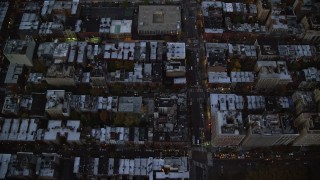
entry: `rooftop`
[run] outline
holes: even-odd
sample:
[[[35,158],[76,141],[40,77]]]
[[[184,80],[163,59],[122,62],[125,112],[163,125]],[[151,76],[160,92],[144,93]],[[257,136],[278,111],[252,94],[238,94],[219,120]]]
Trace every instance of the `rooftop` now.
[[[261,33],[265,33],[266,31],[266,26],[258,24],[259,23],[249,23],[249,21],[243,23],[239,23],[234,21],[232,21],[231,17],[225,17],[225,22],[226,30],[230,31],[241,32]]]
[[[11,156],[11,154],[0,154],[0,179],[5,179],[6,177],[7,172],[9,168],[9,164]]]
[[[66,136],[67,141],[79,141],[80,139],[80,134],[79,129],[80,125],[80,121],[76,120],[69,120],[65,122],[64,122],[60,120],[49,120],[48,122],[48,126],[44,134],[43,140],[48,141],[56,141],[58,140],[58,136]]]
[[[302,121],[299,122],[298,123],[296,119],[295,125],[299,128],[301,127],[305,129],[310,133],[318,133],[320,129],[320,116],[318,114],[314,113],[301,113],[297,118],[297,120],[299,116],[299,118],[303,118]]]
[[[285,109],[291,109],[293,106],[293,102],[291,97],[281,96],[267,96],[266,98],[265,96],[266,104],[266,109],[267,111],[271,111]]]
[[[127,60],[134,60],[135,47],[135,43],[133,42],[120,42],[117,44],[113,43],[109,43],[105,44],[104,49],[104,59],[108,59]]]
[[[211,83],[231,83],[231,79],[228,75],[227,72],[208,72],[208,82]]]
[[[0,138],[3,141],[34,141],[35,139],[35,133],[37,129],[37,121],[34,119],[21,119],[23,120],[15,119],[4,119],[4,121],[0,124],[2,124]]]
[[[211,11],[211,9],[222,9],[223,7],[223,5],[221,1],[203,1],[201,6],[202,6],[203,17],[204,16],[209,16],[210,13],[208,12]]]
[[[304,80],[308,82],[320,82],[320,70],[319,70],[314,67],[310,67],[307,69],[303,69]]]
[[[53,58],[56,58],[55,63],[60,63],[65,61],[68,57],[70,48],[70,44],[68,43],[61,43],[57,45],[54,50],[53,54]]]
[[[24,71],[23,72],[24,68],[24,65],[20,65],[12,63],[10,63],[6,76],[4,83],[9,84],[15,84],[22,83],[21,81]]]
[[[292,77],[287,68],[287,65],[285,61],[257,61],[255,68],[255,69],[259,74],[259,78],[268,78],[279,79],[284,81],[288,81],[288,82],[292,81]]]
[[[130,133],[129,128],[125,127],[111,127],[107,126],[99,129],[93,129],[91,133],[91,135],[100,141],[100,143],[113,144],[123,144],[129,141]],[[139,131],[138,131],[134,134],[138,136],[139,136]],[[139,130],[139,128],[133,128],[138,130]],[[134,139],[133,141],[135,141]]]
[[[142,102],[142,98],[141,96],[139,97],[119,97],[118,106],[118,112],[126,112],[141,113]]]
[[[218,111],[235,110],[240,110],[244,109],[244,100],[242,96],[240,96],[233,94],[210,94],[211,113],[213,114],[214,113]]]
[[[51,65],[47,71],[46,78],[63,78],[63,77],[67,78],[67,77],[71,78],[75,76],[75,70],[73,66],[72,65],[58,64],[53,64],[52,67]]]
[[[131,32],[132,20],[112,20],[111,22],[110,33],[113,34],[131,34]]]
[[[111,18],[110,17],[106,18],[104,17],[100,19],[100,24],[99,33],[110,33],[111,22]]]
[[[19,30],[26,31],[34,31],[34,32],[38,31],[39,23],[40,25],[39,19],[36,13],[24,13],[22,17],[21,22],[19,28]]]
[[[310,91],[297,91],[293,93],[292,96],[293,102],[295,103],[300,101],[301,102],[304,104],[308,104],[314,101],[313,98],[313,93]]]
[[[44,58],[49,56],[50,57],[52,58],[53,57],[53,53],[56,47],[56,44],[53,42],[43,42],[45,43],[40,43],[38,47],[37,53],[38,57],[44,57]]]
[[[20,98],[16,96],[11,95],[7,95],[5,98],[5,101],[2,109],[2,113],[5,114],[17,114],[19,110],[19,104]]]
[[[167,59],[170,60],[181,59],[185,59],[186,57],[185,43],[177,42],[168,42],[167,45],[167,50],[168,48],[167,55]]]
[[[261,109],[265,109],[266,104],[265,99],[265,97],[261,96],[247,96],[248,109],[250,110]]]
[[[43,73],[29,73],[28,79],[27,81],[28,83],[37,84],[41,84],[43,79],[44,79]]]
[[[44,117],[45,113],[46,101],[47,103],[46,94],[44,93],[32,93],[32,104],[30,112],[30,117]]]
[[[180,6],[149,5],[140,5],[139,8],[139,13],[138,20],[139,22],[138,27],[138,31],[166,31],[164,32],[171,31],[181,31],[181,11]]]
[[[42,156],[40,157],[38,157],[36,167],[36,174],[40,177],[52,178],[56,178],[57,172],[57,167],[56,169],[58,162],[59,164],[59,158],[57,154],[53,153],[42,153]]]
[[[249,122],[251,127],[251,133],[253,134],[270,135],[275,134],[279,134],[283,133],[281,131],[279,118],[277,114],[269,114],[264,116],[262,115],[248,115]]]
[[[46,110],[51,109],[62,109],[65,100],[65,96],[67,95],[65,92],[65,90],[47,90],[47,96],[46,94],[47,99],[46,106]]]
[[[231,82],[241,83],[244,82],[242,83],[249,82],[247,83],[251,82],[254,82],[254,76],[253,72],[245,72],[241,71],[243,72],[231,72]]]
[[[216,114],[217,118],[217,122],[218,134],[231,135],[243,135],[245,134],[245,130],[243,126],[242,115],[241,111],[217,111]]]
[[[85,112],[93,112],[97,111],[98,107],[98,101],[97,97],[88,95],[72,95],[72,101],[70,106],[76,110],[78,111]]]
[[[23,55],[27,53],[27,48],[32,44],[34,44],[35,43],[30,41],[24,40],[8,40],[5,47],[3,51],[5,55],[6,54],[21,54]]]
[[[320,28],[320,15],[314,15],[314,14],[310,16],[309,20],[311,28],[315,30],[319,30]]]
[[[7,177],[20,177],[18,176],[32,177],[32,176],[34,172],[32,168],[33,164],[35,164],[36,159],[33,153],[25,152],[18,152],[17,154],[13,154],[10,161],[9,168],[8,172]]]
[[[224,43],[206,43],[206,55],[208,62],[209,66],[215,66],[220,65],[225,66],[226,64],[226,58],[228,50],[228,44]]]
[[[257,50],[256,46],[252,45],[239,44],[231,45],[233,44],[228,44],[229,50],[229,55],[235,55],[242,56],[250,58],[256,58],[257,56]]]
[[[261,40],[263,39],[257,39],[257,42],[259,46],[259,50],[261,54],[261,55],[268,56],[277,56],[279,55],[279,51],[278,44],[279,44],[278,40],[274,39],[267,40],[265,39]]]

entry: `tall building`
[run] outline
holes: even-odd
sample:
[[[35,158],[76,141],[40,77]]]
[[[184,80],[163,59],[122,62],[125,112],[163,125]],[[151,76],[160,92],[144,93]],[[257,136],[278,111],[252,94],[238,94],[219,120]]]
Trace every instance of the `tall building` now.
[[[270,0],[257,0],[257,10],[258,14],[257,17],[260,22],[265,22],[267,19],[271,9],[271,4]]]
[[[293,117],[288,115],[280,114],[261,114],[263,115],[257,114],[250,114],[247,119],[248,129],[248,133],[246,138],[242,144],[243,147],[265,147],[277,145],[287,145],[293,142],[298,136],[296,129],[293,125]]]
[[[258,74],[258,75],[256,83],[255,88],[259,90],[266,90],[266,91],[274,89],[277,85],[286,85],[290,82],[292,82],[292,78],[287,69],[286,62],[282,61],[274,62],[276,61],[258,61],[256,65],[255,70]]]
[[[300,135],[294,143],[295,146],[303,146],[316,145],[320,145],[320,118],[319,113],[302,113],[297,117],[296,118],[294,124],[299,129],[300,133]]]
[[[211,130],[212,136],[212,144],[215,148],[216,147],[239,146],[241,142],[242,142],[246,135],[246,133],[242,119],[242,115],[241,111],[216,111],[212,116],[212,132]]]
[[[305,16],[312,13],[313,5],[313,0],[295,0],[293,5],[293,9],[296,15],[297,15],[297,19],[299,20]]]
[[[8,40],[3,51],[3,52],[6,57],[10,62],[11,63],[16,64],[29,66],[33,66],[33,54],[35,49],[36,43],[32,40]]]
[[[23,65],[21,65],[10,63],[5,79],[4,83],[8,86],[16,86],[21,87],[21,88],[25,86],[26,82],[27,72],[27,68]]]
[[[320,16],[318,15],[314,15],[314,14],[308,17],[306,15],[303,19],[302,17],[301,23],[302,23],[304,27],[303,40],[315,42],[320,42]]]
[[[300,115],[302,113],[313,113],[317,112],[317,106],[315,101],[314,100],[314,94],[310,91],[297,91],[292,94],[292,99],[294,103],[295,107],[295,111],[296,115]]]

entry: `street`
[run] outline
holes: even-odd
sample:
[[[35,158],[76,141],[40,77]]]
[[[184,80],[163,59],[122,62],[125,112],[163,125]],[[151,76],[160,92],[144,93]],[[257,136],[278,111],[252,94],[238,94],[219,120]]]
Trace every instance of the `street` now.
[[[204,60],[204,51],[202,39],[200,37],[197,25],[198,11],[200,8],[199,4],[195,1],[185,1],[182,4],[182,14],[184,25],[185,32],[184,40],[186,44],[187,54],[187,70],[186,74],[187,78],[188,96],[189,113],[191,134],[191,139],[192,145],[199,145],[204,142],[204,129],[207,123],[205,118],[203,108],[203,103],[207,100],[205,88],[202,82],[203,76],[202,78],[203,73],[201,73],[202,69],[201,65]]]

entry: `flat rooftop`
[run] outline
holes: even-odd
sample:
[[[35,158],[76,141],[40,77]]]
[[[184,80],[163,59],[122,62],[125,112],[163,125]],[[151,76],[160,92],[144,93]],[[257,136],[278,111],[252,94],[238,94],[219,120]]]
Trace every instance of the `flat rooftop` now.
[[[218,134],[233,135],[245,135],[245,133],[246,133],[244,128],[242,119],[242,115],[241,111],[218,111],[217,113],[216,111],[217,118]]]
[[[153,6],[141,5],[140,7],[139,5],[138,27],[138,31],[171,31],[169,30],[176,31],[180,31],[181,29],[181,10],[180,6],[167,6],[161,5]]]

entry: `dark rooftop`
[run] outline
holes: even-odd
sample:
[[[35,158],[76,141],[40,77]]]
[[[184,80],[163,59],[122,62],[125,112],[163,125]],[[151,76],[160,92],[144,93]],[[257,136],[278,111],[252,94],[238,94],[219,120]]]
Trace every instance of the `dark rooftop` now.
[[[134,8],[126,8],[108,7],[89,7],[87,8],[83,8],[81,11],[81,15],[79,16],[83,17],[83,18],[88,16],[89,17],[95,18],[100,17],[109,17],[113,20],[122,20],[120,19],[132,20],[133,18],[133,16]]]
[[[160,82],[162,79],[162,70],[161,63],[153,63],[152,66],[152,74],[153,82]]]
[[[43,117],[45,114],[45,107],[47,99],[46,98],[46,94],[44,93],[33,93],[32,96],[33,101],[32,102],[32,106],[30,112],[30,117]]]
[[[278,41],[274,39],[261,39],[257,41],[259,42],[258,43],[260,47],[261,54],[264,55],[279,55]]]
[[[297,129],[294,126],[294,116],[291,114],[281,114],[279,115],[280,123],[280,128],[282,128],[282,131],[285,135],[286,134],[298,133]]]

